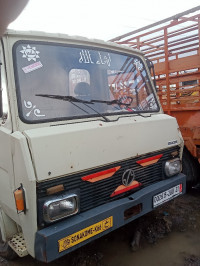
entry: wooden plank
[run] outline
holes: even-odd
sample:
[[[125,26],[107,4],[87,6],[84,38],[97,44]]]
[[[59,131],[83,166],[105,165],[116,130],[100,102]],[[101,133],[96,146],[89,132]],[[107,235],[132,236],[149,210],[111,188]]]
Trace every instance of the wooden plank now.
[[[200,68],[200,55],[192,55],[194,56],[190,56],[182,58],[177,58],[179,59],[169,61],[169,70],[171,73],[174,72],[186,70],[197,68]],[[160,62],[162,63],[157,63],[153,66],[155,66],[155,71],[156,75],[157,75],[165,74],[165,62]]]

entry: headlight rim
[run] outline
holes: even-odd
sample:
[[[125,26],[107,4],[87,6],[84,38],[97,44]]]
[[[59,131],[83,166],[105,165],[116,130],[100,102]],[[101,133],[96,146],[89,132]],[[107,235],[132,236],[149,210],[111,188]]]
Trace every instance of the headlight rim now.
[[[71,216],[77,214],[79,211],[79,198],[78,194],[74,193],[65,193],[60,195],[54,196],[53,196],[49,199],[46,200],[43,204],[43,219],[47,224],[55,222]],[[59,217],[55,219],[51,219],[48,212],[49,208],[49,206],[53,203],[58,202],[64,200],[75,197],[76,204],[76,208],[74,212],[68,215],[64,215],[60,216]]]
[[[176,175],[182,171],[182,163],[180,158],[178,157],[179,158],[170,159],[172,160],[167,160],[164,164],[164,173],[167,178],[168,178],[172,177]],[[178,171],[172,174],[169,173],[169,169],[166,168],[169,167],[170,163],[174,163],[175,162],[179,162],[180,164],[180,168],[177,170]]]

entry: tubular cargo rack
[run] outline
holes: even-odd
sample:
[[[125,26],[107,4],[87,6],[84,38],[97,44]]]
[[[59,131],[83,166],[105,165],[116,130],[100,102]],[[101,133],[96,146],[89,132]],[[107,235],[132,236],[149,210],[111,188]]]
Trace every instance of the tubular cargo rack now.
[[[157,90],[164,112],[176,117],[182,132],[187,147],[193,156],[200,158],[200,73],[200,6],[196,7],[171,17],[142,28],[123,35],[110,40],[119,44],[127,45],[133,48],[141,50],[145,55],[149,59],[153,62],[155,69],[156,84]]]

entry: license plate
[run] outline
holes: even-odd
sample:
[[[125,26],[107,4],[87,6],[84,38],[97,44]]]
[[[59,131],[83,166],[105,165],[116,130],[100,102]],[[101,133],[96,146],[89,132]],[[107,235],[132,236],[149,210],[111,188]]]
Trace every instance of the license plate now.
[[[178,184],[180,185],[177,185],[163,192],[158,194],[153,197],[153,207],[156,207],[176,197],[181,194],[182,194],[182,184]]]
[[[113,217],[111,216],[99,222],[81,230],[66,237],[62,239],[58,240],[59,252],[61,252],[70,248],[90,238],[107,230],[112,227],[113,227]]]

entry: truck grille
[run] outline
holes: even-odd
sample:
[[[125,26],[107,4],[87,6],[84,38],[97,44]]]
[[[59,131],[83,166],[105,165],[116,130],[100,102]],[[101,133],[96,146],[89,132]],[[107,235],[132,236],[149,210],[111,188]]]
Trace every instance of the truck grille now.
[[[84,211],[125,196],[128,194],[133,193],[133,190],[114,197],[110,197],[115,190],[118,186],[122,185],[122,176],[124,172],[128,169],[133,169],[135,174],[135,179],[143,185],[140,188],[140,189],[163,179],[163,162],[173,158],[172,154],[178,150],[177,156],[179,153],[179,147],[176,146],[171,148],[150,153],[140,156],[104,166],[87,171],[52,180],[39,183],[37,183],[37,196],[39,205],[41,206],[47,195],[47,190],[48,188],[62,184],[64,186],[64,190],[67,191],[79,190],[80,194],[80,211],[83,212]],[[116,167],[121,165],[121,167],[112,177],[92,183],[85,181],[81,179],[83,176],[87,176],[92,174],[112,168]],[[137,163],[138,160],[142,160],[151,157],[162,154],[163,156],[159,159],[157,163],[147,166],[142,166]]]

